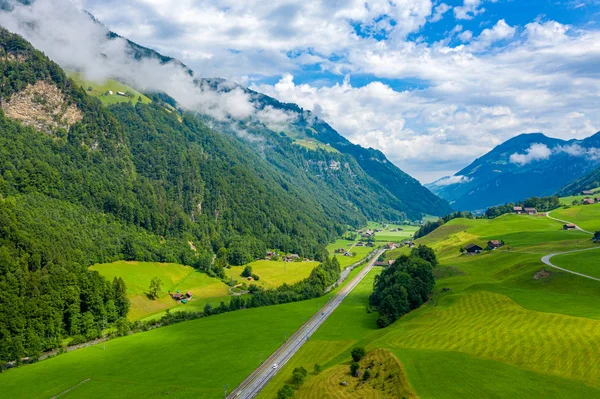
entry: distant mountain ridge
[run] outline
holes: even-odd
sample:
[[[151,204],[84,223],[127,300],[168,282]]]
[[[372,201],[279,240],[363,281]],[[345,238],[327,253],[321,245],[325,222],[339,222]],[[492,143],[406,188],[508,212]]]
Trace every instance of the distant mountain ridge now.
[[[453,208],[463,210],[481,210],[487,207],[515,201],[534,196],[553,195],[570,183],[582,177],[600,165],[600,132],[582,140],[565,140],[548,137],[541,133],[522,134],[512,138],[476,160],[453,176],[443,178],[425,186],[450,203]]]

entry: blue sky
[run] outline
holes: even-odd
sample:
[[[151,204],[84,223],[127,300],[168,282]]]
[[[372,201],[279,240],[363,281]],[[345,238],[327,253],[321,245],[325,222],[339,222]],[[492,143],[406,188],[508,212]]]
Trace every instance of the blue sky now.
[[[96,66],[85,59],[93,56],[87,49],[94,40],[93,29],[83,35],[80,19],[70,35],[67,6],[88,10],[108,28],[136,42],[183,61],[199,76],[227,78],[279,99],[315,111],[352,142],[382,150],[393,163],[425,183],[456,172],[506,139],[525,132],[542,132],[550,136],[565,138],[584,138],[600,130],[600,115],[597,108],[600,92],[600,0],[535,1],[481,0],[282,0],[271,2],[256,0],[73,0],[69,3],[56,0],[36,0],[38,6],[25,17],[35,19],[34,12],[40,14],[38,22],[48,28],[26,37],[61,63],[77,61],[91,69]],[[227,104],[239,105],[242,116],[248,105],[228,99]],[[64,45],[55,49],[57,34]],[[98,45],[106,52],[106,43]],[[25,25],[14,23],[17,30]],[[51,20],[61,21],[52,27]]]

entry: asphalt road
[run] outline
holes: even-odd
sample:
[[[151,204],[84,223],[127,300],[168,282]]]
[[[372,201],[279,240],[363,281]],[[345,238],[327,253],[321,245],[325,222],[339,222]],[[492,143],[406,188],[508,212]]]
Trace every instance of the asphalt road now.
[[[357,275],[330,300],[308,321],[277,350],[258,368],[232,392],[226,397],[230,399],[247,399],[254,398],[260,391],[277,373],[283,366],[301,347],[319,327],[333,312],[345,298],[371,270],[377,259],[385,250],[381,249],[377,253],[369,262],[367,266]],[[276,368],[272,368],[274,364],[278,364]]]
[[[590,279],[600,281],[600,278],[594,277],[570,270],[562,268],[553,264],[550,259],[555,256],[560,255],[580,252],[592,250],[596,250],[600,249],[600,247],[596,247],[592,248],[589,248],[558,253],[549,254],[542,257],[541,261],[548,266],[552,267],[556,269]],[[551,219],[565,223],[573,223],[571,222],[555,218],[550,216],[550,212],[546,212],[546,216]],[[593,235],[594,233],[582,229],[578,226],[575,226],[577,230]]]

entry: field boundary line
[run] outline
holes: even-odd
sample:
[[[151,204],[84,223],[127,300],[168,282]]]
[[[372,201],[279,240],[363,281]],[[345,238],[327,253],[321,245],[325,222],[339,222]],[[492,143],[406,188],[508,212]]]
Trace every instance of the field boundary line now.
[[[91,380],[91,378],[88,378],[81,381],[77,384],[76,385],[69,388],[50,398],[51,399],[55,399],[66,394],[80,386],[87,382]]]

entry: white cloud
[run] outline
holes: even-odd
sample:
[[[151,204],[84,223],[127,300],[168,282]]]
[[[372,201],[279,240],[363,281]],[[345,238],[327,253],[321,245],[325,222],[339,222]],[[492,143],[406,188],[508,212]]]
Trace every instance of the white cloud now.
[[[458,6],[454,8],[454,14],[456,19],[469,20],[473,19],[476,16],[486,11],[482,6],[482,0],[464,0],[463,4],[462,6]]]
[[[305,108],[312,109],[352,141],[380,149],[402,168],[422,179],[432,180],[452,173],[510,137],[525,131],[540,131],[554,137],[581,138],[600,130],[600,115],[596,108],[600,85],[600,31],[538,19],[525,25],[512,26],[500,17],[479,33],[457,26],[436,42],[429,42],[419,35],[421,28],[442,15],[445,7],[428,0],[349,0],[341,2],[312,0],[285,0],[280,2],[217,0],[82,0],[86,8],[118,33],[184,61],[200,76],[218,76],[246,83],[285,102],[296,102]],[[125,73],[139,84],[163,87],[166,91],[186,100],[188,106],[211,111],[221,118],[246,115],[254,109],[240,91],[229,98],[206,96],[201,99],[183,90],[176,81],[178,75],[170,72],[160,79],[153,75],[154,67],[134,65],[124,68]],[[47,38],[37,36],[33,42],[54,59],[64,63],[72,59],[85,64],[88,74],[101,76],[109,68],[84,46],[90,40],[87,29],[69,28],[76,37],[61,48],[46,43],[60,39],[64,17],[56,16],[67,2],[39,0],[54,4],[56,9],[49,12]],[[292,75],[307,77],[311,70],[323,71],[325,76],[350,76],[351,80],[337,84],[329,80],[314,80],[307,84],[295,84]],[[466,0],[453,10],[457,17],[473,18],[483,12],[484,1]],[[267,111],[259,116],[268,124],[277,124],[277,116]],[[355,74],[372,83],[359,87],[350,84]],[[277,84],[259,84],[265,76]],[[103,51],[120,52],[105,44]],[[384,78],[392,82],[388,85],[376,81]]]
[[[449,11],[452,7],[445,3],[441,3],[435,7],[434,12],[430,19],[430,22],[434,23],[440,21],[443,17],[445,13]]]
[[[552,150],[549,149],[546,145],[537,143],[532,145],[523,153],[525,154],[515,153],[510,156],[510,162],[517,164],[522,166],[523,165],[536,161],[549,159],[552,154]]]
[[[438,180],[438,181],[434,182],[433,185],[438,186],[446,186],[456,184],[463,184],[472,181],[472,178],[467,176],[461,175],[456,175],[452,176],[448,176]]]

